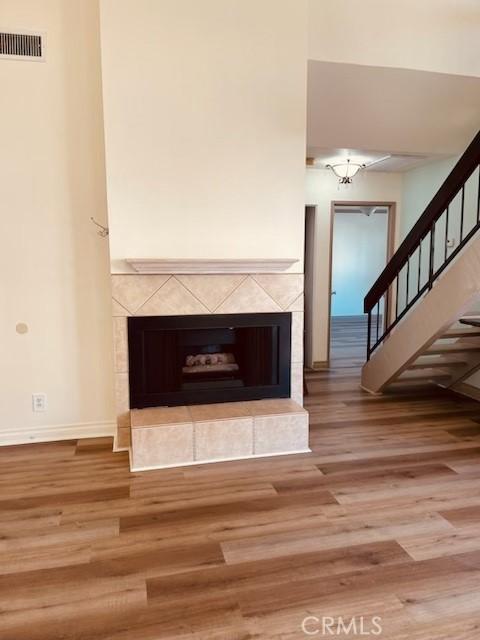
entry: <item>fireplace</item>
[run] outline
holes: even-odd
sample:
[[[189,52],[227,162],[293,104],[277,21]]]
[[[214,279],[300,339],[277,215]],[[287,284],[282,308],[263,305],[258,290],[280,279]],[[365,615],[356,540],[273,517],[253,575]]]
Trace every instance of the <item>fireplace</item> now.
[[[291,341],[291,313],[256,313],[246,314],[128,317],[128,324],[130,409],[136,409],[155,406],[175,406],[290,397]]]

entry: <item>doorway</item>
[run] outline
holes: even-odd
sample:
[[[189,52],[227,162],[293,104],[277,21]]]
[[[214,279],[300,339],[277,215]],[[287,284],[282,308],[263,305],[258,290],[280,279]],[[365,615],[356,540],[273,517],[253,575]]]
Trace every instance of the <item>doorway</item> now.
[[[330,357],[355,356],[364,361],[367,338],[367,318],[363,310],[363,299],[393,254],[395,222],[395,203],[372,202],[333,202],[331,218],[330,315],[329,348]],[[380,315],[379,322],[382,322],[383,307],[379,311]]]

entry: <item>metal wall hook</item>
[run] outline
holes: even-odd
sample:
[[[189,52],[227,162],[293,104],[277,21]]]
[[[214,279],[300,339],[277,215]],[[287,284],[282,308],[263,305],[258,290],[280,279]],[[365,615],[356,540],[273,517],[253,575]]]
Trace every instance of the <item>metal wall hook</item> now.
[[[104,238],[108,236],[109,234],[109,228],[97,222],[91,215],[90,220],[99,228],[97,232],[100,237]]]

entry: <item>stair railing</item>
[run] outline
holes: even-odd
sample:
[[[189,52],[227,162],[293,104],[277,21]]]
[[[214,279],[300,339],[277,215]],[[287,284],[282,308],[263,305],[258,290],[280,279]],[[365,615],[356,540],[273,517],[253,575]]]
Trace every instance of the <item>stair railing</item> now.
[[[364,300],[364,312],[368,314],[367,359],[422,296],[432,289],[434,282],[480,228],[480,131],[479,131],[413,227],[403,241],[371,288]],[[469,214],[472,207],[474,219],[469,229],[465,219],[466,195],[469,203]],[[458,231],[459,243],[454,249],[448,235],[452,228]],[[472,174],[478,169],[478,178]]]

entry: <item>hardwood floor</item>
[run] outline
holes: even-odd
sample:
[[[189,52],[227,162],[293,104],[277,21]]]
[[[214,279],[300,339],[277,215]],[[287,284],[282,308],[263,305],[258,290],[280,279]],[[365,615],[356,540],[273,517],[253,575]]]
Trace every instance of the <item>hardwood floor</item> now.
[[[307,407],[311,413],[311,454],[130,474],[126,453],[112,453],[110,438],[0,448],[0,639],[7,640],[105,639],[112,640],[228,640],[308,638],[300,626],[307,615],[307,631],[321,631],[313,637],[332,637],[341,616],[346,624],[354,619],[358,635],[362,615],[365,632],[374,630],[372,616],[381,617],[382,638],[393,640],[471,640],[480,638],[480,417],[479,404],[433,387],[400,389],[386,396],[370,396],[359,389],[359,372],[364,356],[364,326],[344,320],[334,323],[331,370],[309,373]],[[322,616],[332,617],[335,623],[322,634]],[[354,637],[352,628],[336,637]]]

